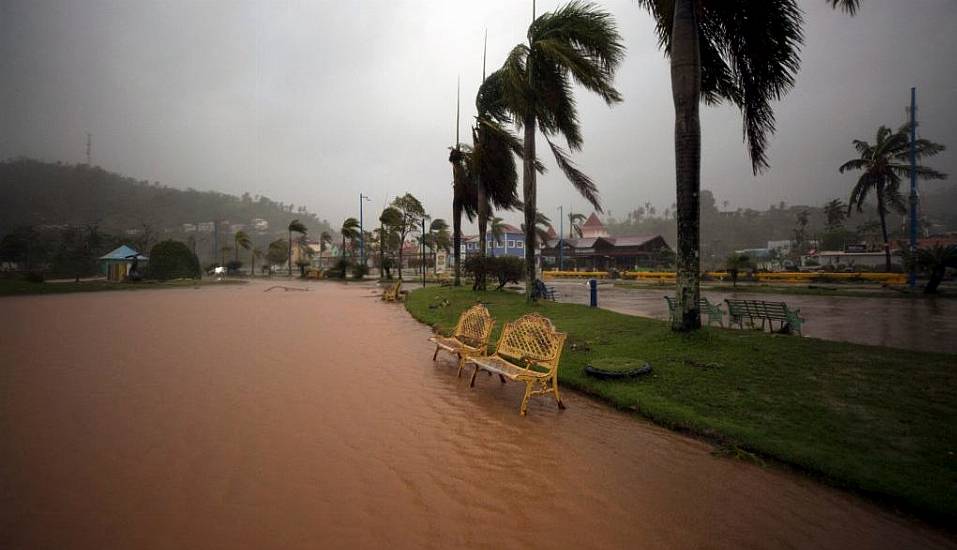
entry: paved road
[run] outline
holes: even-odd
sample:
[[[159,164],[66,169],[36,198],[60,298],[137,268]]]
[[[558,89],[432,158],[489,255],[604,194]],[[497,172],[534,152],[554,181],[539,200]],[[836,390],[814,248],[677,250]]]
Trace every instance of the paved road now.
[[[785,302],[800,309],[802,317],[808,319],[802,331],[805,336],[834,340],[926,351],[957,353],[957,299],[922,299],[838,297],[744,293],[705,290],[703,294],[713,302],[722,302],[727,298],[756,299]],[[599,306],[609,310],[667,320],[667,308],[664,296],[674,293],[671,289],[640,289],[616,287],[609,283],[599,284]],[[582,281],[562,281],[548,283],[557,289],[560,301],[588,304],[588,290]]]
[[[412,320],[402,307],[377,301],[366,286],[329,283],[279,283],[310,289],[306,292],[266,290],[269,283],[232,287],[1,298],[0,309],[0,548],[496,548],[954,548],[953,540],[851,496],[788,473],[710,455],[710,447],[567,392],[565,412],[543,399],[533,401],[527,418],[518,416],[522,388],[482,375],[471,390],[446,356],[433,364],[428,329]]]

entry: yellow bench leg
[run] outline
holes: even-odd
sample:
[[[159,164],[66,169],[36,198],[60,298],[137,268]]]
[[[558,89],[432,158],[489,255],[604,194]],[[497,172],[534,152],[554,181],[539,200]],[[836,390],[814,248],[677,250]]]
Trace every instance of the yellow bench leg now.
[[[528,403],[532,390],[532,381],[527,381],[524,395],[520,410],[520,414],[523,416],[527,416],[527,407]]]
[[[564,410],[566,407],[561,399],[558,388],[557,377],[552,377],[552,385],[554,393],[554,396],[557,402],[559,409]]]

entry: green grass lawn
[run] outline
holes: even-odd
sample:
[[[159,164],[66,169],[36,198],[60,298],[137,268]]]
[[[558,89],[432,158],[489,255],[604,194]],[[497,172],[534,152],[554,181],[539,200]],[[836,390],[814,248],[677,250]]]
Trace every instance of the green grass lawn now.
[[[504,322],[534,310],[550,318],[568,336],[559,371],[561,384],[599,397],[622,409],[631,410],[664,426],[708,438],[732,455],[770,458],[798,468],[832,484],[856,491],[938,523],[957,520],[957,355],[908,351],[743,330],[708,328],[690,335],[673,333],[665,322],[572,304],[545,303],[527,306],[522,295],[506,292],[476,292],[445,287],[414,290],[405,305],[415,318],[448,333],[461,312],[479,299],[487,305],[497,322],[493,342]],[[599,381],[585,375],[582,369],[591,359],[625,356],[650,362],[654,373],[635,381]],[[450,300],[448,307],[428,308],[444,299]],[[588,351],[572,351],[572,344],[588,347]]]
[[[102,280],[94,281],[68,282],[44,282],[38,283],[19,280],[0,280],[0,296],[10,296],[102,291],[174,288],[186,288],[200,286],[209,286],[239,284],[245,284],[243,280],[177,280],[161,282],[155,281],[147,281],[135,283],[119,282],[111,282]]]

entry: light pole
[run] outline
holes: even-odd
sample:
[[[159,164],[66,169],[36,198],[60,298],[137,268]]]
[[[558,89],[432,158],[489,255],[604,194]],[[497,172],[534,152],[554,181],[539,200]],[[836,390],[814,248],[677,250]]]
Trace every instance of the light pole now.
[[[911,258],[911,263],[908,276],[908,284],[911,289],[914,289],[916,285],[916,265],[915,258],[917,250],[917,213],[918,199],[916,182],[917,178],[916,165],[916,88],[912,86],[911,91],[910,122],[910,139],[909,158],[911,167],[910,174],[910,241],[909,245]]]
[[[370,197],[366,196],[360,192],[359,200],[360,212],[360,261],[362,266],[365,266],[364,245],[363,213],[363,201],[369,201]]]
[[[563,207],[561,204],[558,208],[560,212],[560,227],[558,244],[559,252],[559,271],[563,271],[563,233],[564,231],[563,226],[564,216],[563,211]]]

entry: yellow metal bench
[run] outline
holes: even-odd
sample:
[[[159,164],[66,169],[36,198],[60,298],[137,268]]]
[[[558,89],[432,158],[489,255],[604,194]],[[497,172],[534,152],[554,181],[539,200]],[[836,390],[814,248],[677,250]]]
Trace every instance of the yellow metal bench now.
[[[494,354],[487,356],[469,356],[465,362],[475,365],[469,385],[474,386],[476,375],[479,369],[498,374],[503,383],[507,379],[524,382],[526,386],[520,410],[521,415],[526,415],[528,400],[533,395],[552,394],[561,410],[565,408],[559,394],[557,374],[560,357],[566,337],[565,333],[558,332],[550,320],[533,312],[506,324],[498,341]]]
[[[478,303],[461,314],[452,335],[448,337],[437,335],[430,337],[429,341],[435,343],[436,347],[433,357],[434,362],[440,349],[458,356],[458,376],[460,376],[467,357],[475,355],[486,355],[488,342],[494,323],[486,307]]]
[[[392,285],[383,291],[382,300],[389,302],[393,302],[401,300],[402,295],[401,292],[401,287],[402,281],[398,280]]]

